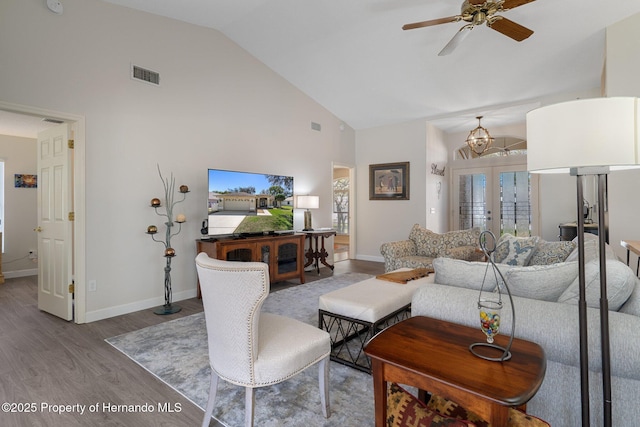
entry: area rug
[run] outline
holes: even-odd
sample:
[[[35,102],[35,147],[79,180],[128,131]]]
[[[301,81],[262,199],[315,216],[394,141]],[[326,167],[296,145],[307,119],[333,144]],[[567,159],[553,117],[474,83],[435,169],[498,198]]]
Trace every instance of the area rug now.
[[[277,385],[256,389],[255,426],[308,426],[374,426],[374,408],[372,379],[370,375],[331,361],[330,370],[330,392],[331,418],[325,419],[322,415],[318,385],[318,369],[315,365],[291,379]],[[105,340],[148,371],[204,410],[208,396],[210,376],[205,319],[202,313],[166,322]],[[346,273],[317,281],[280,290],[269,295],[263,306],[263,311],[285,315],[316,326],[318,319],[318,299],[320,295],[366,279],[372,276],[360,273]],[[227,427],[243,426],[245,389],[220,380],[213,417]]]

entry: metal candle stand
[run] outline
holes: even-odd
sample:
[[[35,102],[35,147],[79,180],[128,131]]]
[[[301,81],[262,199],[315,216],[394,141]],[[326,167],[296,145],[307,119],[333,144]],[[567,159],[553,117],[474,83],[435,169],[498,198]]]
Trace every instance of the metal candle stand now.
[[[163,206],[159,198],[153,198],[151,201],[151,207],[153,207],[157,215],[166,217],[168,222],[165,222],[166,232],[164,240],[158,240],[154,237],[158,232],[158,228],[154,225],[148,226],[146,233],[150,235],[154,241],[164,244],[165,248],[164,255],[166,259],[166,264],[164,270],[164,282],[165,304],[153,311],[155,314],[162,315],[173,314],[180,311],[181,307],[172,303],[171,266],[171,259],[176,256],[175,249],[171,248],[170,238],[180,233],[181,229],[181,224],[186,221],[186,217],[182,214],[178,215],[175,221],[178,225],[178,230],[172,234],[172,228],[175,226],[173,216],[173,209],[175,205],[184,201],[189,190],[186,185],[181,185],[178,192],[182,194],[182,199],[174,202],[175,180],[172,173],[170,179],[164,179],[158,165],[158,171],[160,178],[163,182],[165,193],[165,212],[162,213],[157,210]]]
[[[507,291],[510,302],[512,314],[511,334],[508,344],[506,348],[492,343],[486,342],[474,343],[469,346],[469,350],[476,356],[486,360],[500,362],[509,360],[511,356],[510,350],[513,342],[515,327],[515,311],[512,296],[510,290],[504,277],[493,261],[492,254],[496,248],[496,239],[493,233],[489,231],[485,231],[481,233],[479,240],[480,242],[480,247],[487,259],[487,265],[478,300],[478,309],[480,309],[483,302],[487,301],[482,298],[485,283],[490,266],[496,280],[496,290],[498,294],[498,302],[500,309],[502,306],[502,301],[501,284]],[[503,354],[499,357],[491,357],[481,353],[475,349],[482,347],[498,350]],[[494,246],[490,249],[487,248],[487,234],[491,237]]]

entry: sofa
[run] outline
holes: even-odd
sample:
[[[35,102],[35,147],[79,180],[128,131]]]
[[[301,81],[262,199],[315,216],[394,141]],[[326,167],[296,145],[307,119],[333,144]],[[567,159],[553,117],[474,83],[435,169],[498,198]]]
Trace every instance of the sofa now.
[[[481,232],[479,228],[449,232],[441,234],[434,232],[415,223],[406,240],[383,243],[380,247],[380,251],[384,258],[385,264],[385,273],[402,268],[431,268],[433,259],[440,257],[445,257],[472,261],[481,259],[484,255],[479,250],[479,237]]]
[[[527,412],[544,420],[554,427],[581,425],[581,400],[578,313],[578,281],[577,250],[573,249],[567,256],[558,253],[567,251],[566,245],[559,242],[544,242],[536,238],[528,242],[511,236],[511,242],[505,246],[501,241],[492,256],[503,261],[496,264],[512,293],[516,316],[515,336],[538,343],[545,351],[547,362],[545,378],[538,392],[527,405]],[[608,246],[606,260],[608,288],[612,386],[612,402],[613,426],[635,425],[640,418],[640,290],[638,279],[630,268],[616,257]],[[415,293],[412,300],[412,314],[448,320],[454,323],[478,327],[478,342],[484,341],[484,335],[480,330],[477,303],[481,292],[492,292],[501,280],[500,275],[485,274],[492,264],[436,257],[433,261],[434,273],[433,284],[422,285]],[[585,273],[587,292],[590,408],[591,426],[602,425],[603,416],[600,342],[599,289],[599,264],[596,235],[585,235]],[[507,336],[511,331],[511,311],[508,298],[504,294],[500,333]],[[541,245],[550,248],[548,252],[538,254],[538,262],[547,258],[548,263],[530,264]],[[534,250],[524,251],[525,246],[534,246]]]

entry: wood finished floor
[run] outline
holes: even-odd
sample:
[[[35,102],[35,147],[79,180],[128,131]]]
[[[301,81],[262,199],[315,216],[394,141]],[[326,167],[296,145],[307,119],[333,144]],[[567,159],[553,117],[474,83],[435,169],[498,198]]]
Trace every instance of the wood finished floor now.
[[[36,411],[31,413],[13,413],[0,410],[0,426],[127,426],[154,426],[191,427],[201,425],[203,411],[197,407],[106,343],[103,339],[203,311],[201,301],[194,298],[178,302],[183,311],[170,316],[156,316],[151,309],[81,325],[68,322],[37,310],[37,277],[8,279],[0,288],[0,403],[12,403],[16,405],[36,404]],[[385,272],[383,263],[353,260],[336,262],[334,274],[357,272],[375,275]],[[132,413],[104,410],[104,405],[150,405],[156,410],[152,413]],[[87,405],[83,416],[79,412],[60,414],[53,411],[53,405]],[[332,273],[324,267],[319,276],[315,272],[307,272],[305,278],[307,283],[327,277]],[[285,282],[271,286],[273,290],[294,286],[295,283]],[[172,412],[158,412],[158,404],[181,410]],[[89,413],[89,406],[99,404],[100,411]],[[51,406],[43,411],[43,405]]]

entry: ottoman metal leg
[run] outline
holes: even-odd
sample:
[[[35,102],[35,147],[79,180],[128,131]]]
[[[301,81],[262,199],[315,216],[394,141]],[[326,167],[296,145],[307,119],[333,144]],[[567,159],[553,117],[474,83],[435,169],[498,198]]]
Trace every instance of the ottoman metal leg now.
[[[330,358],[334,361],[371,374],[371,362],[364,352],[364,348],[368,341],[388,326],[410,317],[410,303],[399,309],[373,323],[325,311],[319,309],[319,320],[318,327],[330,333],[332,350]]]

